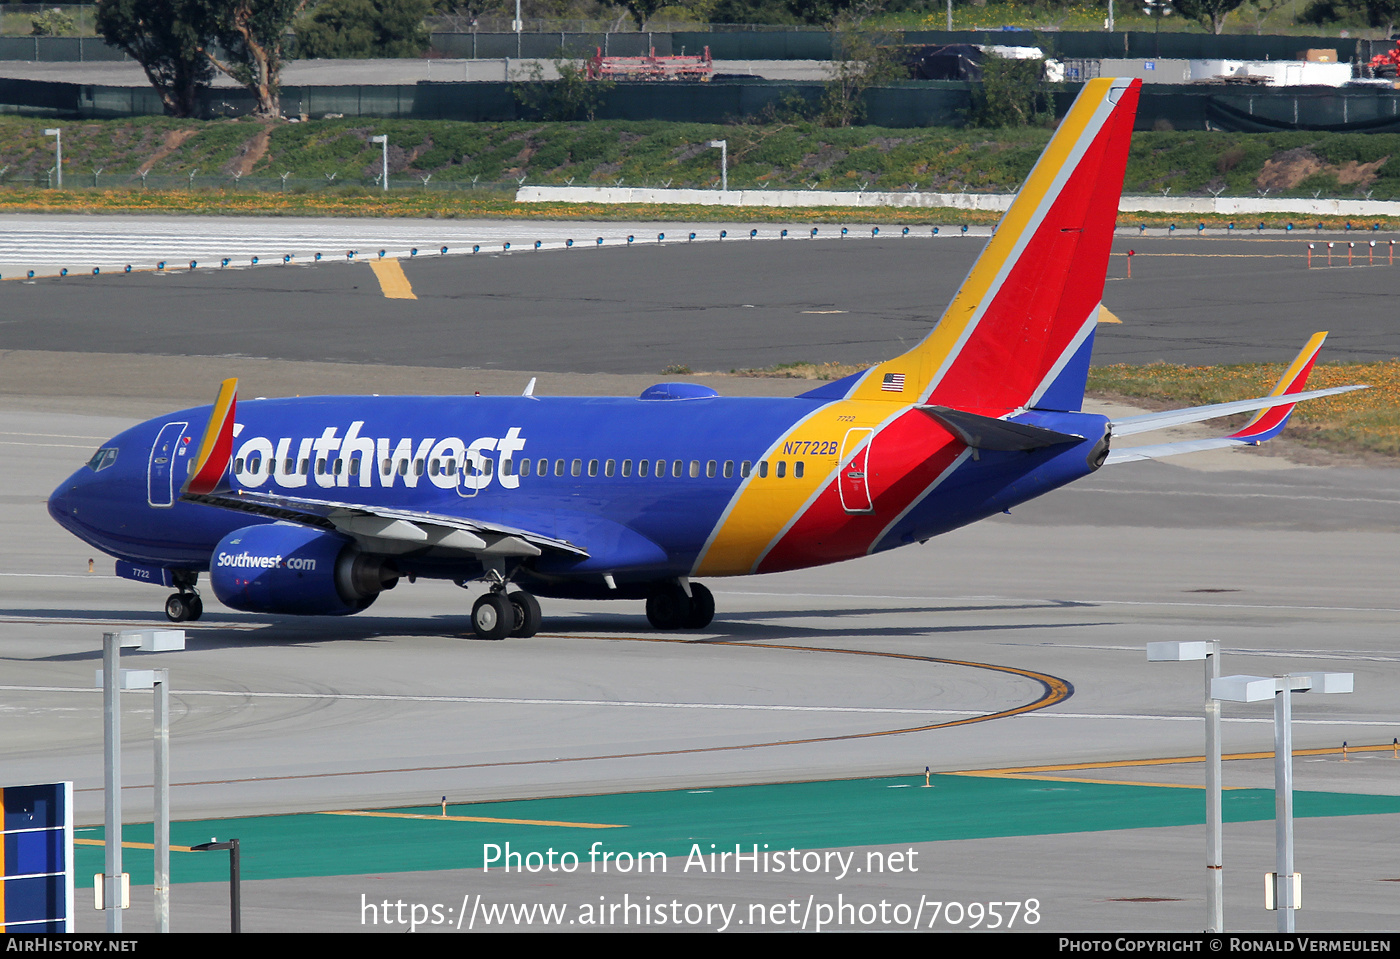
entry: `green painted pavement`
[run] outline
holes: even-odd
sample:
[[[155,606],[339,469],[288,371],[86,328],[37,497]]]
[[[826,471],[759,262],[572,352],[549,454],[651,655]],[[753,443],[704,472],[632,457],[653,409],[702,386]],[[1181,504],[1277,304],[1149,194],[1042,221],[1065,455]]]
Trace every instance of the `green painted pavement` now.
[[[587,871],[592,843],[609,852],[659,852],[684,858],[697,842],[704,853],[768,845],[768,850],[811,849],[1203,824],[1205,799],[1202,790],[1154,786],[1059,782],[937,775],[930,790],[918,779],[867,779],[449,805],[448,815],[624,825],[620,830],[312,814],[180,822],[171,825],[173,846],[239,838],[243,879],[344,875],[482,867],[484,844],[510,845],[512,852],[574,851]],[[1297,818],[1400,813],[1400,797],[1320,792],[1294,792]],[[173,883],[227,880],[227,852],[171,853]],[[1244,788],[1223,794],[1226,822],[1260,821],[1274,818],[1274,791]],[[124,866],[135,884],[151,884],[151,851],[125,849]],[[102,846],[77,846],[78,875],[102,872]],[[131,825],[123,830],[126,842],[152,842],[151,825]],[[392,809],[402,813],[437,815],[439,806]],[[101,828],[78,830],[77,838],[102,838]]]

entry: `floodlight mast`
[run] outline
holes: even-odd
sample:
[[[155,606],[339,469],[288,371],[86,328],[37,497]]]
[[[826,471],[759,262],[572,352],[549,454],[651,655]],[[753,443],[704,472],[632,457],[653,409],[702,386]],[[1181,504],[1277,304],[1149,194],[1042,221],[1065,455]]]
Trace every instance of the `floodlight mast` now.
[[[378,143],[382,145],[382,162],[381,185],[384,192],[388,191],[387,147],[387,135],[379,135],[371,137],[371,143]]]
[[[1291,730],[1291,696],[1293,692],[1346,693],[1353,692],[1354,674],[1314,672],[1289,674],[1270,678],[1245,675],[1236,675],[1213,680],[1210,693],[1217,699],[1248,703],[1274,698],[1275,746],[1276,871],[1269,877],[1266,889],[1266,907],[1278,911],[1277,930],[1281,933],[1295,932],[1295,911],[1300,907],[1301,883],[1294,869],[1292,741]]]
[[[709,141],[708,146],[711,148],[718,148],[721,152],[721,192],[727,192],[727,139],[723,140],[715,140]]]
[[[1213,642],[1160,642],[1147,644],[1147,658],[1149,662],[1204,661],[1206,738],[1205,754],[1207,847],[1206,856],[1207,882],[1207,932],[1223,932],[1223,863],[1221,723],[1220,702],[1211,695],[1212,681],[1220,677],[1220,645]]]

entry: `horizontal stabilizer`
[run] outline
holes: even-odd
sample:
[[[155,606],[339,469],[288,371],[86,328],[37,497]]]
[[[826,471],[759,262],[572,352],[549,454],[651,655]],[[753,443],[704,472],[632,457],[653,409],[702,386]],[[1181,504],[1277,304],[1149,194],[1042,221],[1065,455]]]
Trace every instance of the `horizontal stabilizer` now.
[[[1112,421],[1111,426],[1112,435],[1117,437],[1203,421],[1228,415],[1294,404],[1301,401],[1339,394],[1366,388],[1363,384],[1347,386],[1216,404],[1135,416]]]
[[[1112,450],[1105,461],[1106,465],[1155,459],[1187,453],[1240,446],[1259,445],[1255,442],[1229,437],[1215,437],[1161,444],[1156,444]]]
[[[1023,451],[1061,444],[1081,442],[1085,437],[1030,425],[1018,423],[935,405],[923,405],[915,407],[938,422],[956,436],[968,447],[981,450],[1008,451]]]

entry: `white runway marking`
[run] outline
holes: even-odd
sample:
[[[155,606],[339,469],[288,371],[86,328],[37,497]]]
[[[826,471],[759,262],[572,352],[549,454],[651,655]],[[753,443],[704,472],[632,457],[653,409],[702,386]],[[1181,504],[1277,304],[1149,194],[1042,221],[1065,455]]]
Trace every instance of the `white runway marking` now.
[[[807,706],[772,704],[698,703],[490,697],[424,696],[408,694],[366,694],[327,692],[284,692],[175,689],[174,693],[180,696],[204,696],[252,699],[329,700],[440,703],[454,705],[510,705],[663,709],[706,709],[711,710],[889,714],[943,716],[982,716],[986,711],[887,707]],[[1070,713],[1038,710],[1015,718],[1041,718],[1105,721],[1202,722],[1201,715],[1176,716],[1168,715]],[[1394,727],[1395,721],[1295,719],[1296,725]],[[82,687],[0,685],[0,691],[21,692],[73,692],[100,693],[101,689]],[[1272,724],[1272,718],[1225,717],[1222,722],[1240,724]]]

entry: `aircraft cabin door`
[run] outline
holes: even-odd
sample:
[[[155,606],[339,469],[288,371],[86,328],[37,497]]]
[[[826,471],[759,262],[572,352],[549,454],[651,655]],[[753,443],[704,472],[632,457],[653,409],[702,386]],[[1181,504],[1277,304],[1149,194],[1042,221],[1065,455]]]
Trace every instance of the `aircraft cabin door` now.
[[[183,438],[188,424],[184,422],[172,422],[163,426],[153,444],[148,465],[148,502],[151,507],[168,508],[173,505],[177,474],[177,464],[188,462],[188,453]],[[183,473],[179,477],[183,483]]]
[[[853,514],[868,514],[874,511],[868,483],[868,461],[874,430],[870,428],[854,428],[848,430],[843,440],[839,461],[842,465],[838,477],[838,490],[844,511]],[[853,457],[851,451],[857,451]]]

